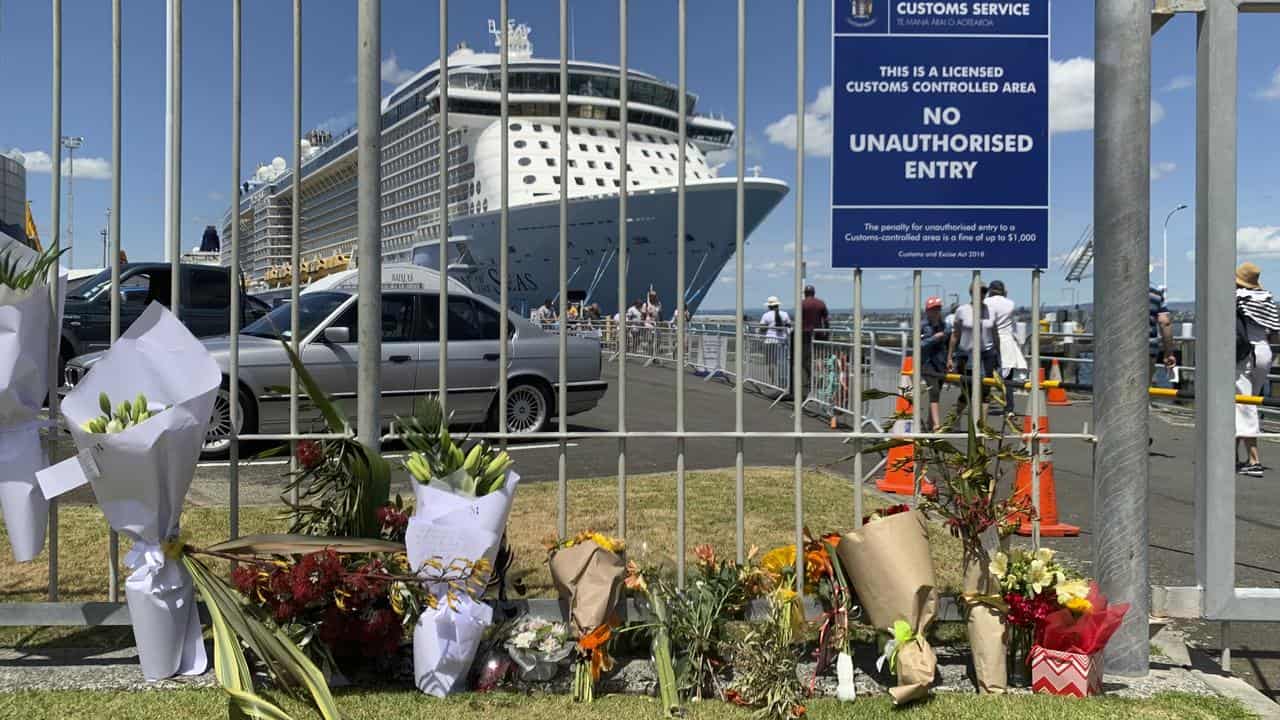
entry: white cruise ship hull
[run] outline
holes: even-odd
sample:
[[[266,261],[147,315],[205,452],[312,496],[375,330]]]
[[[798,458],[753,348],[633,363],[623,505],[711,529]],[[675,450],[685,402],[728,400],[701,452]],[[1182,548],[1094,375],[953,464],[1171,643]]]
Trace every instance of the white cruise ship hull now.
[[[618,310],[618,196],[613,194],[568,199],[568,284],[570,301],[598,304],[604,314],[611,315]],[[652,285],[664,305],[664,314],[675,313],[677,293],[677,193],[675,188],[634,191],[628,195],[628,248],[627,297],[632,300],[643,297]],[[736,242],[736,178],[697,181],[686,186],[686,302],[691,313],[697,308],[734,253]],[[559,198],[550,198],[546,201],[509,208],[509,296],[511,309],[526,314],[549,298],[557,298],[559,287]],[[469,271],[451,273],[476,291],[498,301],[500,291],[499,256],[499,212],[492,211],[450,220],[450,238],[464,238],[475,263]],[[789,190],[783,181],[751,177],[745,181],[744,230],[748,236],[778,204]]]

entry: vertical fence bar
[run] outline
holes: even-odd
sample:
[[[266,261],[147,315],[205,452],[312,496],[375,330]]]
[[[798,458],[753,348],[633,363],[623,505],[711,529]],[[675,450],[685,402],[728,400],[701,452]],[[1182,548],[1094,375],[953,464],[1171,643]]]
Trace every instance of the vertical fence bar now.
[[[112,158],[111,199],[108,231],[111,257],[107,262],[111,272],[110,313],[110,340],[113,345],[120,335],[120,269],[119,252],[120,236],[122,144],[122,21],[121,0],[113,0],[112,7]],[[119,536],[115,530],[109,528],[108,539],[108,597],[111,602],[119,602]]]
[[[982,397],[982,377],[984,373],[982,365],[983,345],[982,319],[983,303],[980,271],[973,271],[970,291],[971,295],[972,322],[971,343],[969,362],[971,374],[970,397],[969,408],[971,421],[975,427],[982,419],[983,408]]]
[[[1140,269],[1148,266],[1150,219],[1151,4],[1143,0],[1098,0],[1095,4],[1094,206],[1096,311],[1094,402],[1096,437],[1093,508],[1099,511],[1092,543],[1095,574],[1104,593],[1115,602],[1131,602],[1130,610],[1105,650],[1108,671],[1123,675],[1145,675],[1149,670],[1149,627],[1150,593],[1148,557],[1149,419],[1146,289]],[[1206,389],[1196,403],[1197,411],[1224,400],[1229,413],[1218,426],[1201,424],[1205,416],[1197,414],[1197,428],[1210,434],[1223,431],[1222,444],[1196,456],[1197,469],[1226,464],[1225,488],[1231,486],[1230,465],[1221,462],[1230,451],[1231,398],[1219,392],[1232,386],[1230,364],[1221,376],[1197,363],[1196,387]],[[1197,283],[1197,331],[1203,326],[1213,341],[1234,324],[1220,314],[1204,313],[1205,303],[1229,302],[1236,229],[1234,223],[1220,235],[1228,246],[1214,253],[1197,254],[1197,273],[1213,266],[1223,268],[1221,293]],[[1213,88],[1231,97],[1216,96],[1212,111],[1216,118],[1234,114],[1236,85],[1214,82]],[[1233,27],[1236,21],[1232,3],[1211,2],[1200,21],[1216,9],[1229,11]],[[1230,174],[1229,186],[1235,187],[1235,160],[1217,155]],[[1227,343],[1206,342],[1206,347],[1226,347]],[[1198,105],[1197,129],[1204,118]]]
[[[627,203],[629,194],[628,177],[628,113],[629,109],[628,36],[628,0],[619,0],[619,75],[620,79],[619,174],[620,181],[618,227],[618,254],[617,258],[618,276],[617,308],[618,386],[619,390],[618,413],[618,430],[621,435],[618,442],[618,532],[625,542],[627,534],[627,415],[626,411],[628,332],[626,316],[628,307],[627,292],[628,248]],[[568,181],[565,169],[561,167],[562,184]]]
[[[498,409],[498,428],[502,435],[500,442],[503,449],[507,449],[508,415],[507,400],[508,396],[509,332],[509,194],[510,165],[509,160],[509,16],[509,0],[500,0],[500,158],[499,262],[500,288],[499,350]]]
[[[1234,365],[1225,349],[1232,343],[1234,304],[1232,273],[1237,253],[1238,199],[1237,174],[1238,160],[1239,16],[1230,3],[1209,3],[1197,19],[1196,54],[1196,149],[1195,250],[1196,335],[1195,348],[1195,388],[1205,388],[1195,403],[1196,448],[1194,541],[1196,564],[1196,584],[1204,588],[1203,614],[1208,618],[1224,618],[1236,596],[1235,535],[1222,529],[1235,527],[1237,515],[1233,461],[1237,453],[1234,420],[1235,406],[1227,390],[1233,385]],[[1127,522],[1136,522],[1136,516],[1114,518],[1107,534],[1118,537]],[[1137,624],[1123,630],[1126,645],[1137,644]],[[1124,475],[1114,469],[1109,488],[1118,495]],[[1116,581],[1131,587],[1134,570],[1116,572]],[[1147,226],[1145,221],[1131,225],[1135,232]],[[1108,562],[1120,565],[1123,558],[1111,557]],[[1105,429],[1099,422],[1096,433],[1101,437]],[[1147,529],[1145,514],[1141,516],[1143,532]],[[1145,463],[1142,478],[1148,479]],[[1096,467],[1106,467],[1099,458]],[[1128,177],[1130,184],[1141,179]]]
[[[439,330],[438,355],[438,377],[437,382],[439,402],[444,412],[444,417],[448,417],[448,374],[447,370],[448,352],[448,314],[449,282],[448,268],[449,254],[449,230],[448,225],[450,145],[448,116],[449,94],[448,0],[439,0],[439,73],[438,77],[439,99],[438,125],[439,129],[439,236],[438,240],[439,288],[438,326]],[[505,166],[502,171],[509,172]]]
[[[299,297],[301,265],[300,255],[301,189],[301,119],[302,91],[301,0],[293,0],[292,9],[293,49],[292,107],[293,111],[292,134],[291,234],[290,343],[294,354],[300,357],[301,345]],[[289,426],[291,435],[299,434],[299,378],[296,370],[291,364],[290,372]],[[291,438],[289,464],[291,475],[297,472],[297,441]],[[295,486],[291,492],[290,502],[295,508],[299,503],[299,489]]]
[[[172,52],[170,62],[172,76],[171,111],[171,132],[172,140],[171,173],[169,185],[170,221],[169,247],[171,268],[171,286],[170,309],[175,316],[180,316],[181,300],[181,214],[182,132],[182,12],[182,0],[172,0],[173,8],[171,31]]]
[[[1044,409],[1041,405],[1040,357],[1041,351],[1040,325],[1039,321],[1041,296],[1041,270],[1034,269],[1031,278],[1031,351],[1032,359],[1030,377],[1032,385],[1028,405],[1032,434],[1030,441],[1031,467],[1032,527],[1033,548],[1039,549],[1041,543],[1040,498],[1040,433],[1046,429],[1040,426],[1040,416]],[[1013,393],[1013,387],[1006,387],[1006,393]]]
[[[921,363],[922,349],[921,345],[922,305],[921,299],[922,285],[922,271],[918,269],[913,271],[912,294],[912,318],[911,322],[912,334],[911,354],[912,360],[912,422],[911,429],[913,433],[921,433],[922,403],[922,372]],[[918,506],[922,488],[922,475],[923,465],[919,462],[913,462],[913,506]]]
[[[676,410],[675,427],[677,433],[685,433],[685,343],[686,197],[687,125],[687,0],[677,0],[677,44],[678,124],[676,242],[676,328],[675,371]],[[676,438],[676,483],[677,487],[676,548],[677,581],[682,588],[685,581],[686,512],[685,438],[681,435]]]
[[[745,430],[744,419],[745,291],[744,286],[745,264],[745,170],[746,96],[746,0],[737,0],[737,104],[738,126],[736,154],[735,295],[736,299],[734,391],[735,401],[735,431],[740,434]],[[737,563],[745,563],[745,441],[740,435],[735,440],[735,538]]]
[[[569,126],[568,119],[568,61],[569,49],[568,0],[559,0],[559,31],[560,47],[559,70],[560,156],[559,163],[562,175],[559,204],[558,303],[558,379],[556,404],[560,437],[558,443],[557,466],[557,521],[561,538],[567,535],[567,445],[564,434],[567,430],[567,352],[568,235],[567,231],[569,174],[568,149]]]
[[[855,529],[862,526],[863,510],[863,459],[862,454],[863,404],[862,400],[863,384],[862,356],[863,352],[862,333],[862,304],[863,276],[861,268],[855,268],[853,280],[853,361],[847,366],[852,369],[851,396],[848,404],[854,410],[854,430],[853,441],[854,525]]]
[[[360,0],[358,20],[357,70],[358,88],[358,193],[358,336],[359,344],[358,367],[357,426],[360,443],[376,450],[380,445],[381,278],[381,197],[380,62],[381,0]]]
[[[52,18],[51,130],[51,173],[50,186],[51,246],[55,253],[60,251],[62,94],[62,0],[51,0]],[[60,327],[51,322],[50,345],[48,360],[48,410],[51,426],[46,432],[46,454],[51,462],[56,460],[59,432],[54,424],[60,418],[57,371],[61,337]],[[58,600],[58,498],[49,500],[48,515],[48,597],[51,602]],[[59,299],[59,263],[54,263],[49,270],[50,301],[53,309],[53,317],[58,317]]]
[[[241,429],[241,410],[239,400],[239,333],[241,325],[241,295],[243,291],[240,261],[240,182],[242,137],[242,0],[232,0],[232,20],[231,181],[230,272],[231,284],[230,299],[229,372],[228,395],[231,430],[229,453],[229,526],[231,539],[239,536],[239,437]]]
[[[791,365],[791,389],[793,405],[793,432],[802,432],[803,404],[803,364],[802,340],[803,266],[803,227],[805,192],[805,143],[804,122],[797,122],[796,137],[796,190],[794,236],[794,285],[795,311],[799,317],[794,319],[791,335],[792,350]],[[803,597],[805,573],[803,543],[803,441],[798,436],[794,441],[794,506],[796,561],[796,589],[798,596]],[[805,118],[805,14],[805,0],[796,0],[796,61],[796,105],[798,118]]]

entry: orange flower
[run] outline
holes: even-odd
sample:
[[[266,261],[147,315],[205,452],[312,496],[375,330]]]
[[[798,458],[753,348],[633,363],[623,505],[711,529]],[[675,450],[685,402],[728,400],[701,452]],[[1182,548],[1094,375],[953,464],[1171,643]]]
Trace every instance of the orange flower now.
[[[716,560],[715,552],[713,546],[709,544],[701,544],[695,547],[694,552],[698,564],[709,567],[714,567]]]
[[[607,653],[606,646],[612,635],[612,627],[608,622],[599,626],[578,641],[578,647],[581,652],[590,654],[591,662],[590,670],[593,680],[598,680],[602,672],[610,671],[614,665],[614,659]]]

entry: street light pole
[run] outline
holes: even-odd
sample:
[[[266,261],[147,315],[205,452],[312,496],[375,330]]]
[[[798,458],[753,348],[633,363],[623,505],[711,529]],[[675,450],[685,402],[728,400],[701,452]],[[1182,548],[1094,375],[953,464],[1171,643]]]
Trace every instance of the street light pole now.
[[[74,151],[82,146],[84,138],[80,136],[61,136],[61,145],[68,149],[69,166],[68,189],[68,215],[66,235],[67,241],[68,265],[74,268],[74,249],[73,238],[74,216],[74,174],[75,170],[74,157]]]
[[[1168,264],[1169,260],[1168,247],[1168,224],[1173,215],[1177,212],[1188,208],[1187,203],[1180,203],[1168,213],[1163,225],[1163,278],[1162,280],[1164,292],[1168,294]]]
[[[109,234],[108,229],[110,226],[111,210],[109,207],[106,211],[106,225],[101,233],[103,244],[102,251],[103,267],[107,268],[108,246],[108,240]]]

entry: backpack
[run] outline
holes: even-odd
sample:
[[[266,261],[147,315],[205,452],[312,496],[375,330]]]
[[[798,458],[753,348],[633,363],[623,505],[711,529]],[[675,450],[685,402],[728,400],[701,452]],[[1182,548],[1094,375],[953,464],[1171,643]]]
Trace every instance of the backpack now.
[[[1235,338],[1235,358],[1237,365],[1243,362],[1247,359],[1252,358],[1254,349],[1253,344],[1248,340],[1247,320],[1238,302],[1236,307]]]

